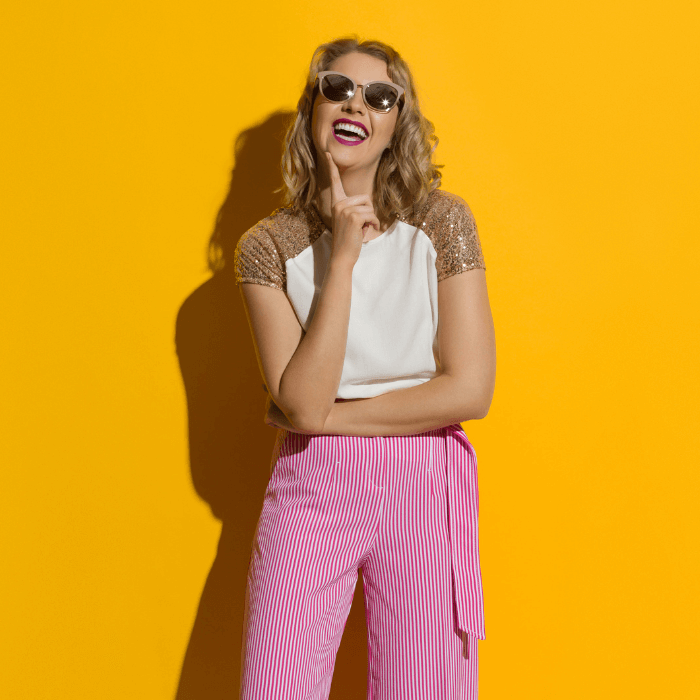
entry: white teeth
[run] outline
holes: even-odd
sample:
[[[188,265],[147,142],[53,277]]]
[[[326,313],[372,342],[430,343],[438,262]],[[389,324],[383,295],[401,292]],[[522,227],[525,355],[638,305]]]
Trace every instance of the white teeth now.
[[[343,122],[335,125],[333,130],[337,130],[342,127],[344,129],[352,131],[358,134],[363,139],[367,137],[366,131],[360,127],[350,124]]]

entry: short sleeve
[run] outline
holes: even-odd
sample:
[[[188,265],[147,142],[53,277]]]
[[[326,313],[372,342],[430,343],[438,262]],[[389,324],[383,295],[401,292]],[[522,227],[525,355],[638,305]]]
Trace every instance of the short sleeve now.
[[[235,250],[234,262],[236,286],[242,283],[253,283],[276,288],[284,291],[285,281],[284,268],[275,243],[267,227],[263,222],[259,222],[240,237]]]
[[[436,250],[437,254],[436,263],[438,282],[451,276],[465,271],[479,268],[486,270],[480,240],[476,223],[470,208],[464,200],[456,195],[449,195],[453,201],[447,212],[439,221]]]

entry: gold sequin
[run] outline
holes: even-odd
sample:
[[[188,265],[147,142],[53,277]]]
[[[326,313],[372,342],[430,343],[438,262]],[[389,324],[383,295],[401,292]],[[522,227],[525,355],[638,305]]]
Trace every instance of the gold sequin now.
[[[278,208],[242,235],[236,247],[234,259],[235,278],[236,284],[247,282],[265,285],[286,291],[286,261],[298,255],[311,244],[327,229],[314,204],[295,214],[291,208]],[[428,236],[437,252],[436,265],[438,282],[460,272],[485,267],[478,231],[472,212],[466,202],[458,195],[438,189],[430,193],[424,206],[411,216],[400,220],[420,229]]]
[[[310,205],[306,210],[294,213],[291,208],[278,208],[243,234],[239,240],[235,250],[234,260],[235,280],[237,285],[246,282],[260,284],[286,291],[286,261],[297,256],[323,233],[326,227],[314,206]]]
[[[421,212],[415,212],[413,218],[403,219],[408,223],[419,227],[430,239],[437,253],[436,264],[438,282],[460,272],[478,268],[486,270],[477,227],[472,212],[464,199],[453,193],[438,189],[431,192]]]

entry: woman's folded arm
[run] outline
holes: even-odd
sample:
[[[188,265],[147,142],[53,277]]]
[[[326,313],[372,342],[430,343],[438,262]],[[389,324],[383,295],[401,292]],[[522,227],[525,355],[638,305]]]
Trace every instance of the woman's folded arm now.
[[[324,425],[322,433],[372,436],[412,434],[485,417],[489,411],[495,387],[496,355],[494,327],[488,297],[484,269],[474,269],[446,278],[438,283],[438,299],[439,313],[438,342],[441,370],[435,378],[414,387],[402,389],[372,398],[338,403],[333,405]]]

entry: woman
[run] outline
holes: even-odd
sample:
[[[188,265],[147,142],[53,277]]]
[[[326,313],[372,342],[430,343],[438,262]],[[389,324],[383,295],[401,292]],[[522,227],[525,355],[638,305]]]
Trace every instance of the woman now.
[[[487,416],[495,384],[495,341],[478,232],[464,199],[439,189],[440,173],[432,162],[433,124],[421,115],[409,68],[396,51],[384,43],[345,38],[319,46],[312,59],[307,84],[286,139],[283,167],[287,204],[246,232],[236,248],[235,268],[269,398],[266,422],[278,428],[269,482],[253,544],[246,596],[240,698],[328,698],[336,653],[351,604],[360,566],[363,571],[368,631],[370,697],[430,700],[477,698],[477,639],[484,639],[483,602],[478,546],[478,498],[476,456],[459,423]]]

